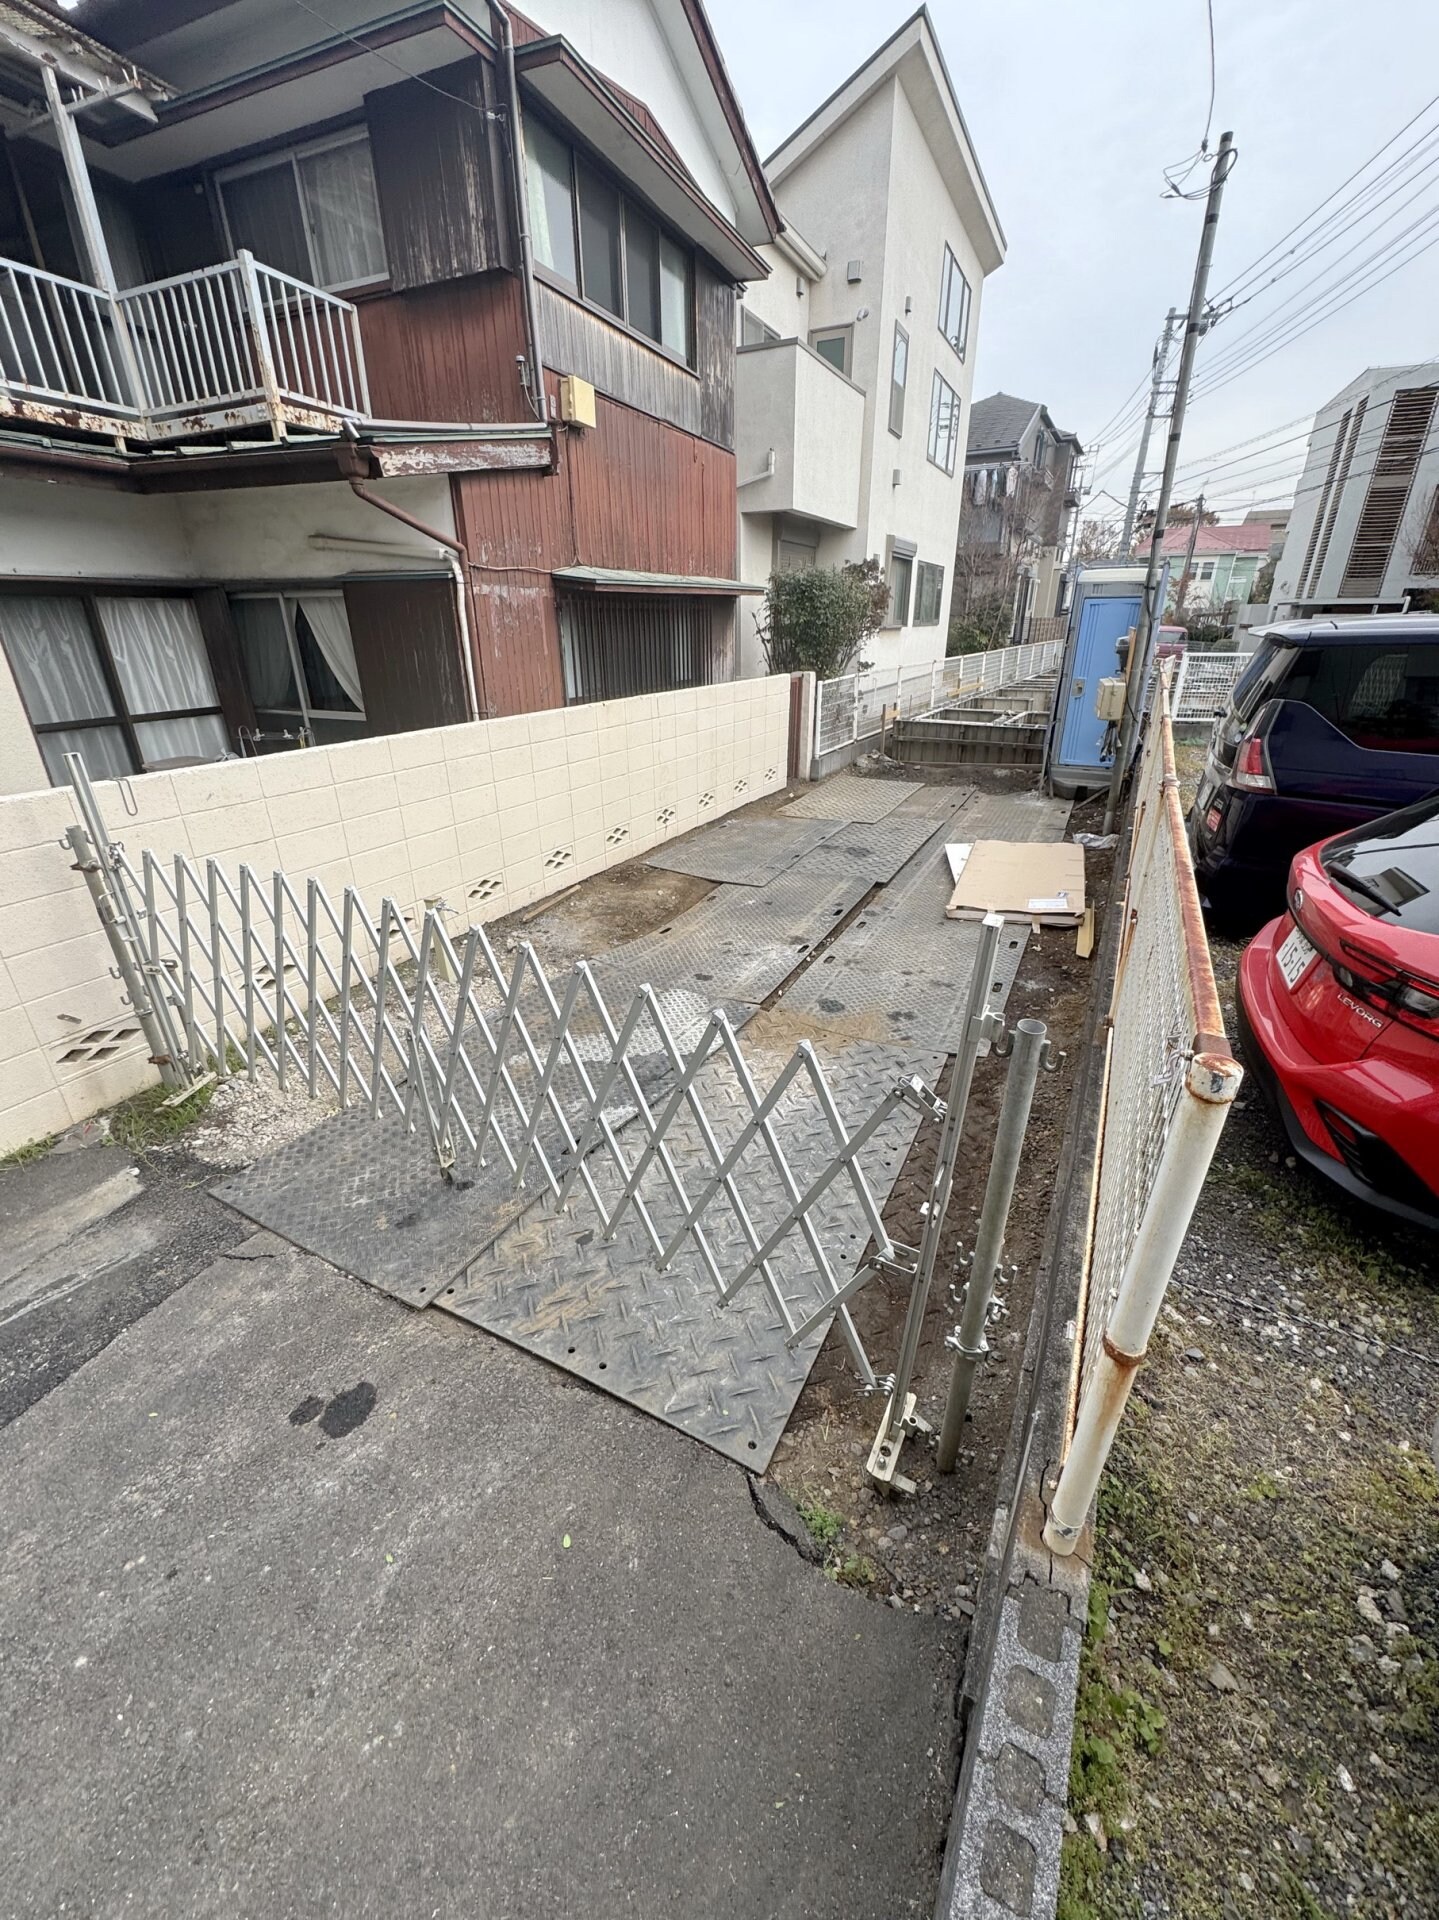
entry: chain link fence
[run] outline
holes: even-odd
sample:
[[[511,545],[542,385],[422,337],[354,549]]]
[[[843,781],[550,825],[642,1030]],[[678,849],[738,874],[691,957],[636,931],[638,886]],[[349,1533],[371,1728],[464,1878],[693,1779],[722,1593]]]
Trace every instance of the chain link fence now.
[[[1110,1015],[1098,1165],[1092,1205],[1077,1361],[1079,1402],[1074,1432],[1045,1536],[1056,1551],[1071,1551],[1086,1517],[1134,1373],[1139,1364],[1242,1072],[1229,1051],[1191,864],[1174,761],[1169,688],[1162,680],[1137,771],[1130,857]]]

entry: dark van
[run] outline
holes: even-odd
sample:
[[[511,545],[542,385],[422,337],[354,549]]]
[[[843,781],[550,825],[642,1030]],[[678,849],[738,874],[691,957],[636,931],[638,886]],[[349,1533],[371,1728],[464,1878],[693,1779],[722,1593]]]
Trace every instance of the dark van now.
[[[1217,716],[1189,824],[1200,895],[1218,923],[1237,932],[1252,931],[1285,908],[1285,881],[1291,859],[1301,848],[1439,791],[1439,616],[1409,615],[1316,619],[1273,626],[1264,632],[1252,661],[1236,684],[1228,711]]]

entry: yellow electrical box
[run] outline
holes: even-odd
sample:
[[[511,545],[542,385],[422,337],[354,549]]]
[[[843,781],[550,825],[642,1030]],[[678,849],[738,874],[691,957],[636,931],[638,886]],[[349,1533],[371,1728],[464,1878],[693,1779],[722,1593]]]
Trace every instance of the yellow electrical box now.
[[[594,428],[596,424],[595,390],[592,384],[574,375],[564,375],[559,384],[560,418],[567,425],[585,428]]]

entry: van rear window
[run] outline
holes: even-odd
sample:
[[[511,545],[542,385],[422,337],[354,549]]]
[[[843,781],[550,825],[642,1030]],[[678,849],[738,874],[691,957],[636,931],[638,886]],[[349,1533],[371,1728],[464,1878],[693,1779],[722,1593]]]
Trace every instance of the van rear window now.
[[[1232,696],[1234,720],[1242,726],[1247,724],[1262,703],[1275,695],[1296,655],[1297,648],[1266,640],[1260,645],[1251,662],[1236,682]]]
[[[1397,645],[1391,642],[1372,645],[1320,646],[1301,649],[1281,690],[1283,697],[1309,704],[1360,747],[1380,751],[1439,754],[1439,643]]]

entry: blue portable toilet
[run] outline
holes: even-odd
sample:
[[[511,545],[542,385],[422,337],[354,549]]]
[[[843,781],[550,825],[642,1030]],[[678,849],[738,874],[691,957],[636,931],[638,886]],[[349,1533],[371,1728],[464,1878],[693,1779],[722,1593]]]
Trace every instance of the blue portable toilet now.
[[[1098,713],[1100,681],[1122,675],[1130,636],[1138,626],[1147,569],[1144,564],[1104,564],[1081,568],[1075,577],[1050,729],[1046,745],[1046,784],[1049,791],[1069,799],[1107,787],[1111,774],[1117,728]],[[1163,608],[1168,567],[1159,582],[1157,604]]]

